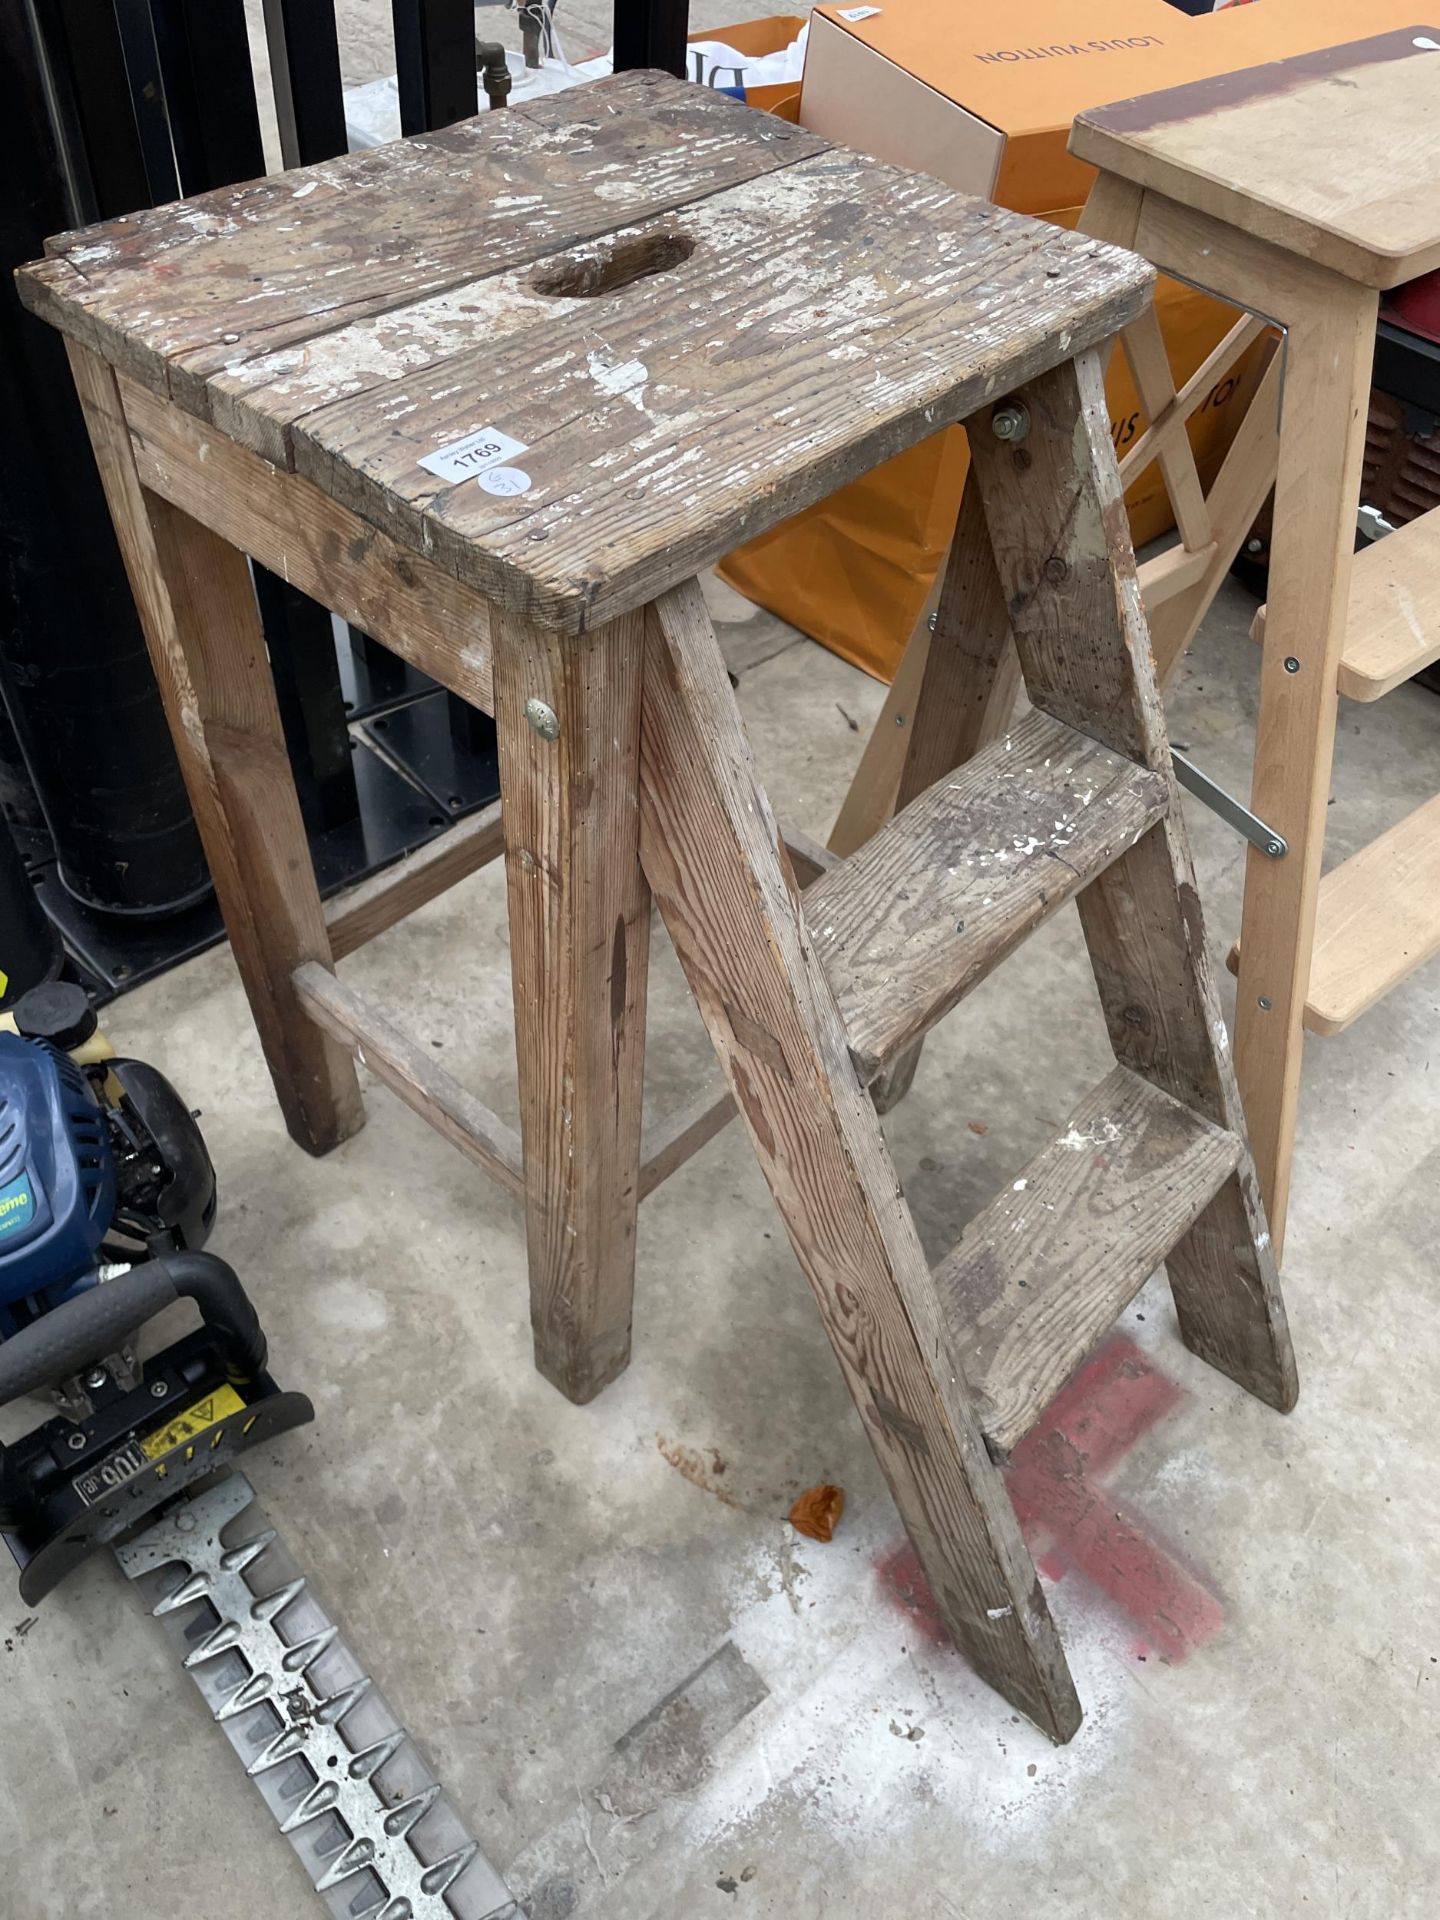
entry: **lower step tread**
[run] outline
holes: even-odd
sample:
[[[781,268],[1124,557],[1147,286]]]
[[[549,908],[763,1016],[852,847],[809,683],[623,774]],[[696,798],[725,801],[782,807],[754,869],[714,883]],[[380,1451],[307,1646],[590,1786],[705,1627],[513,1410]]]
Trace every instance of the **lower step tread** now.
[[[973,1221],[935,1276],[958,1362],[975,1397],[977,1417],[991,1447],[999,1454],[1010,1452],[1222,1186],[1239,1162],[1240,1141],[1119,1066],[1076,1109],[1065,1128]]]
[[[841,865],[817,879],[804,898],[805,927],[839,1004],[856,1068],[868,1084],[892,1058],[924,1034],[1034,929],[1138,840],[1168,810],[1170,783],[1037,710],[1030,712],[1015,728],[919,797]]]
[[[1362,703],[1376,700],[1440,658],[1440,509],[1426,513],[1360,551],[1354,558],[1341,661],[1337,677],[1338,691],[1345,697]],[[1252,631],[1255,638],[1263,641],[1266,609],[1259,609]]]
[[[1323,877],[1320,885],[1304,1025],[1321,1034],[1339,1034],[1440,949],[1440,798],[1439,794]],[[1237,941],[1228,959],[1232,971],[1238,970],[1240,945]]]

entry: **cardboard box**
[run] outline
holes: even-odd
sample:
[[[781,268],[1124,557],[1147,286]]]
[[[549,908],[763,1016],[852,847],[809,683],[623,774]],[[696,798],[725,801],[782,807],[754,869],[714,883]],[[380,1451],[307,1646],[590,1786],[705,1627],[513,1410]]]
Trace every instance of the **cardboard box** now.
[[[865,19],[846,20],[851,5],[824,4],[813,14],[799,113],[801,123],[835,140],[1019,211],[1074,226],[1094,173],[1065,150],[1071,121],[1081,109],[1409,24],[1410,9],[1396,0],[1266,0],[1192,18],[1161,0],[1089,0],[1085,33],[1075,32],[1076,0],[1011,0],[999,7],[959,8],[954,0],[886,0]],[[962,430],[952,429],[730,556],[720,570],[729,583],[869,671],[889,680],[941,562],[955,519],[968,458]],[[1156,301],[1177,385],[1198,367],[1236,317],[1231,308],[1163,278]],[[1214,476],[1258,380],[1262,351],[1259,347],[1210,394],[1189,425],[1204,484]],[[1158,469],[1151,466],[1126,494],[1137,545],[1174,524]],[[1116,354],[1107,381],[1113,435],[1121,451],[1147,423],[1121,355]]]

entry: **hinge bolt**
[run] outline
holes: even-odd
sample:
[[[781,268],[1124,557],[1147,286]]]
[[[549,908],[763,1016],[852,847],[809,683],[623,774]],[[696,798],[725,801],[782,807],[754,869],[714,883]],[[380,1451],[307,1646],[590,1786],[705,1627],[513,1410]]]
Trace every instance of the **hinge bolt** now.
[[[560,733],[560,723],[553,708],[537,698],[531,698],[525,702],[524,712],[527,722],[541,738],[554,741]]]
[[[1285,671],[1290,674],[1298,674],[1301,664],[1298,658],[1294,656],[1287,656],[1283,662]]]
[[[1030,423],[1028,411],[1021,403],[1011,403],[996,409],[991,418],[992,431],[998,439],[1013,444],[1020,442],[1027,436]]]

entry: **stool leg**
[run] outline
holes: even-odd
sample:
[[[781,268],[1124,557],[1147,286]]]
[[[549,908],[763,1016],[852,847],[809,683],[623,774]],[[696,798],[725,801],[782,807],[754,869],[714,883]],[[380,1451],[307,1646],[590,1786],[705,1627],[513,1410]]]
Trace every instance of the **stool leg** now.
[[[1166,1262],[1183,1336],[1193,1350],[1269,1404],[1286,1411],[1296,1400],[1295,1362],[1230,1058],[1167,741],[1108,422],[1099,357],[1089,353],[1021,390],[1031,424],[1022,446],[1003,446],[972,423],[974,458],[1028,689],[1036,704],[1115,751],[1167,775],[1172,785],[1169,815],[1078,896],[1081,921],[1117,1061],[1242,1140],[1240,1165]]]
[[[898,788],[896,812],[1007,731],[1021,685],[1019,662],[1013,647],[1008,612],[997,572],[978,487],[969,483],[962,498],[956,531],[943,574],[935,622],[909,735],[909,745]]]
[[[351,1055],[311,1023],[294,994],[290,976],[305,961],[333,963],[245,557],[218,536],[142,487],[135,469],[121,400],[109,366],[73,343],[68,349],[103,484],[230,941],[289,1132],[306,1151],[322,1153],[357,1131],[365,1117]]]
[[[892,817],[930,642],[929,620],[938,599],[942,576],[938,578],[906,646],[880,714],[871,733],[827,842],[828,849],[843,860],[864,844]]]
[[[533,1334],[537,1367],[568,1399],[587,1402],[623,1370],[629,1359],[639,1166],[650,897],[639,864],[637,790],[643,617],[638,613],[576,638],[562,638],[512,618],[493,657],[519,1076]],[[559,729],[551,739],[526,719],[526,701],[544,702]]]
[[[1329,298],[1290,317],[1251,807],[1287,839],[1290,852],[1279,862],[1249,851],[1243,905],[1236,1026],[1236,1065],[1278,1255],[1286,1219],[1303,1046],[1303,1020],[1314,935],[1337,709],[1337,676],[1346,620],[1374,342],[1377,295],[1339,280]]]
[[[967,484],[960,506],[956,530],[944,568],[921,683],[914,699],[905,758],[892,811],[898,812],[1008,729],[1021,684],[1020,670],[977,485]],[[922,1051],[918,1043],[898,1056],[870,1088],[876,1110],[884,1115],[909,1091]]]
[[[933,1282],[873,1110],[853,1068],[839,1011],[803,933],[797,885],[756,772],[698,585],[693,582],[662,597],[649,611],[642,744],[642,856],[646,871],[859,1412],[925,1570],[945,1625],[985,1678],[1057,1740],[1069,1739],[1079,1723],[1079,1706],[1050,1615],[1004,1487],[973,1419]]]

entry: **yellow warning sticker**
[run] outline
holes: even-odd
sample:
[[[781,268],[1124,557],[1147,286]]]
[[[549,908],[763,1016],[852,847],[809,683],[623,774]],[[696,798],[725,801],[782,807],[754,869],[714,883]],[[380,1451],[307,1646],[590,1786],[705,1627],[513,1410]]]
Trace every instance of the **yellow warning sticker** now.
[[[165,1427],[141,1440],[140,1446],[147,1459],[155,1460],[236,1413],[244,1410],[245,1403],[231,1387],[225,1385],[185,1409]]]

